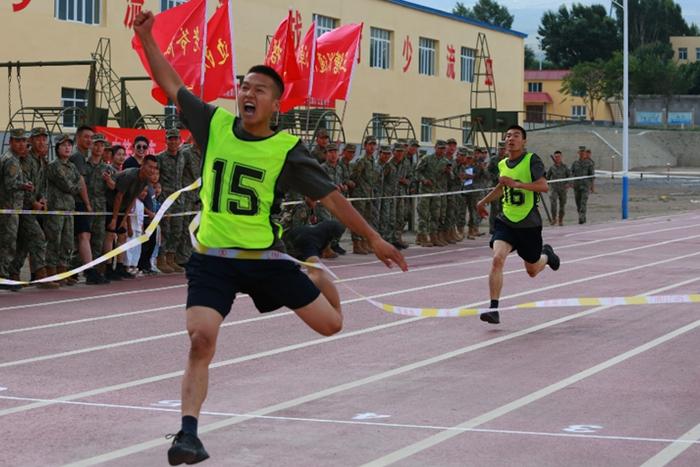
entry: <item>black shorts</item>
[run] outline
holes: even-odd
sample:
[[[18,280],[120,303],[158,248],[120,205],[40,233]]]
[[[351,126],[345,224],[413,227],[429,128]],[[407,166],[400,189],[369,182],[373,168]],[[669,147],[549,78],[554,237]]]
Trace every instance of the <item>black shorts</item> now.
[[[91,232],[92,216],[79,215],[74,217],[74,234],[77,235],[82,233]],[[76,200],[75,207],[76,212],[87,212],[86,205],[82,202],[77,202]]]
[[[494,231],[490,243],[492,249],[495,240],[502,240],[513,246],[511,251],[515,250],[522,259],[528,263],[536,263],[541,257],[543,244],[542,237],[542,227],[518,228],[511,227],[498,218],[495,221]]]
[[[112,233],[119,234],[123,234],[127,233],[127,229],[124,227],[119,228],[124,219],[125,215],[124,213],[120,213],[116,219],[115,229],[113,231],[108,227],[111,222],[112,218],[112,214],[106,215],[105,218],[105,228],[107,232]],[[108,206],[106,211],[113,211],[113,207]]]
[[[193,253],[186,267],[186,275],[188,282],[187,308],[198,306],[213,308],[224,317],[229,313],[237,293],[245,293],[250,295],[257,309],[262,313],[273,311],[282,307],[293,309],[299,309],[313,302],[320,294],[319,290],[297,264],[290,261],[278,260],[241,260],[216,257]]]

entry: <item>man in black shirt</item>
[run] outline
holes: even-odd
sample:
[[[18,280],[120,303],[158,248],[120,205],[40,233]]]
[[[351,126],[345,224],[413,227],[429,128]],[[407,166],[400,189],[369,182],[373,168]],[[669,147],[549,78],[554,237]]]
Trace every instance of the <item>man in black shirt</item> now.
[[[154,80],[180,109],[203,154],[201,199],[202,203],[202,221],[196,237],[201,243],[221,253],[261,248],[283,251],[279,228],[272,220],[272,214],[278,212],[283,192],[294,191],[318,200],[342,223],[369,241],[377,257],[388,266],[395,264],[407,271],[403,256],[375,232],[339,192],[299,139],[285,133],[275,133],[270,127],[272,116],[279,108],[284,86],[282,79],[273,69],[263,66],[254,66],[243,79],[237,101],[240,118],[223,109],[205,103],[188,91],[181,79],[162,54],[151,33],[154,22],[153,13],[144,11],[137,15],[134,28],[150,67]],[[332,281],[322,269],[310,268],[307,276],[290,260],[246,260],[194,253],[187,267],[188,288],[187,311],[187,328],[190,339],[189,357],[182,384],[182,429],[175,436],[167,457],[171,465],[197,463],[209,457],[197,435],[197,418],[207,393],[209,364],[213,358],[219,329],[238,292],[248,293],[261,313],[285,306],[290,308],[314,330],[324,335],[331,335],[341,331],[342,319],[339,295]]]
[[[541,159],[535,153],[525,153],[526,132],[521,126],[513,125],[507,130],[505,139],[508,156],[498,163],[499,181],[496,187],[485,197],[477,203],[477,208],[483,219],[489,215],[485,205],[501,197],[503,206],[495,221],[494,231],[490,244],[493,250],[493,259],[489,279],[489,284],[491,303],[489,308],[498,308],[499,300],[503,284],[503,268],[508,254],[515,250],[523,260],[525,268],[530,277],[536,277],[548,264],[553,271],[559,268],[560,261],[550,245],[542,245],[542,221],[537,206],[539,193],[548,191],[544,165]],[[498,311],[481,314],[481,320],[497,325],[500,321]]]

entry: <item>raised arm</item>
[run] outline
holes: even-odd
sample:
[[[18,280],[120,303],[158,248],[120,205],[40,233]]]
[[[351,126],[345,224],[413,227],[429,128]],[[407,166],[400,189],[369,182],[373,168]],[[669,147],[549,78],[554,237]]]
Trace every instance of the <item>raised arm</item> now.
[[[170,100],[180,107],[177,98],[177,92],[184,84],[180,77],[168,62],[159,48],[152,35],[152,28],[155,22],[153,13],[149,11],[142,11],[136,17],[134,23],[134,30],[142,45],[144,53],[150,66],[153,78],[156,82],[164,91]]]

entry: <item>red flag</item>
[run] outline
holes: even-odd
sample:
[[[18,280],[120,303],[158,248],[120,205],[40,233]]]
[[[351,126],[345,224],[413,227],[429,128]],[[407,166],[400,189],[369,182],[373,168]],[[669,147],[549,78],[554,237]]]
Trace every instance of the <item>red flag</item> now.
[[[170,9],[156,15],[152,33],[158,46],[188,88],[192,89],[200,84],[202,71],[202,61],[204,41],[203,37],[206,17],[205,0],[191,0],[181,5]],[[134,36],[132,40],[132,46],[139,56],[149,76],[153,77],[138,37]],[[153,82],[152,96],[159,102],[164,105],[168,104],[168,99],[164,91]]]
[[[346,100],[350,86],[351,79],[353,74],[363,23],[345,25],[328,32],[318,38],[316,46],[314,74],[311,96],[314,100],[327,106],[332,106],[335,100]]]
[[[285,84],[285,93],[281,101],[280,112],[287,112],[296,106],[304,104],[310,96],[311,91],[312,77],[311,70],[314,64],[315,40],[315,23],[312,23],[304,39],[300,42],[295,55],[298,74],[297,79]]]
[[[205,62],[204,94],[201,94],[199,81],[193,88],[193,93],[201,96],[206,103],[219,98],[235,99],[236,95],[235,91],[234,52],[232,41],[230,8],[228,0],[219,5],[207,24],[207,46]]]

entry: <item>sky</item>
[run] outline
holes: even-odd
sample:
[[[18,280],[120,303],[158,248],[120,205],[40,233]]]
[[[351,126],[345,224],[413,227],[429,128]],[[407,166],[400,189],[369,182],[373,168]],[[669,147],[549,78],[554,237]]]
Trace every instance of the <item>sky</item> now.
[[[575,1],[567,0],[497,0],[499,4],[506,6],[514,18],[512,29],[529,35],[525,40],[526,44],[532,45],[535,50],[539,49],[537,42],[537,30],[544,12],[548,10],[557,10],[562,3],[569,6]],[[675,0],[681,7],[686,22],[700,24],[700,0]],[[450,12],[457,0],[409,0],[415,3]],[[610,0],[578,0],[574,3],[580,3],[585,5],[600,4],[605,5],[609,10]],[[468,7],[473,6],[477,0],[461,0]]]

